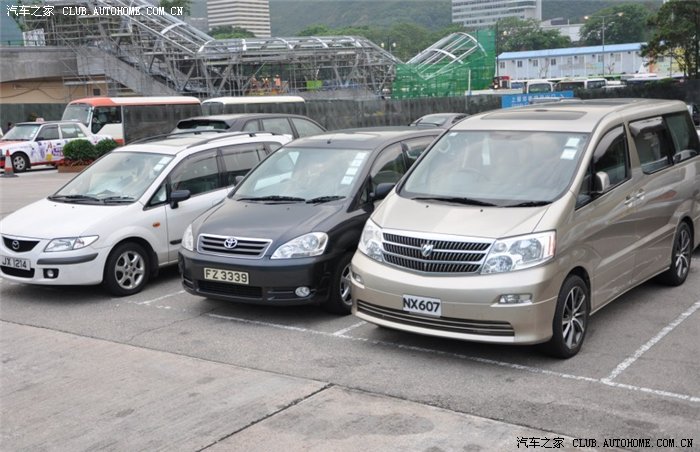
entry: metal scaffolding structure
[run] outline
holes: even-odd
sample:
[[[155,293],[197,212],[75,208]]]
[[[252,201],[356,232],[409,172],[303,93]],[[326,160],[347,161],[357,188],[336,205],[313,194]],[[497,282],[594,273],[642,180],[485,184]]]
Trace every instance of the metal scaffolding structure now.
[[[50,0],[44,3],[53,6],[55,14],[48,16],[24,16],[28,29],[43,30],[45,44],[68,47],[76,53],[80,78],[105,76],[110,82],[108,89],[112,95],[121,94],[124,89],[144,95],[168,92],[206,97],[286,93],[323,97],[323,93],[352,92],[357,97],[379,94],[393,78],[396,65],[402,62],[366,38],[347,36],[235,39],[217,40],[171,15],[144,13],[154,6],[145,0]],[[85,8],[85,14],[67,15],[61,13],[64,7]],[[129,14],[113,14],[122,11]]]

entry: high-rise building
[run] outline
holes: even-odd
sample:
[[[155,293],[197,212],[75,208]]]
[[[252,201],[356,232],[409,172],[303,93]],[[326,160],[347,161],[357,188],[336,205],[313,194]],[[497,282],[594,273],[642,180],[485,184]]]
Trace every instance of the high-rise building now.
[[[468,28],[476,28],[492,26],[501,19],[508,17],[516,17],[522,19],[535,19],[541,22],[542,12],[542,0],[452,0],[452,22],[463,25]]]
[[[271,35],[269,0],[207,0],[207,5],[208,25],[210,29],[216,27],[229,25],[235,27],[241,27],[255,34],[256,37],[270,37]]]

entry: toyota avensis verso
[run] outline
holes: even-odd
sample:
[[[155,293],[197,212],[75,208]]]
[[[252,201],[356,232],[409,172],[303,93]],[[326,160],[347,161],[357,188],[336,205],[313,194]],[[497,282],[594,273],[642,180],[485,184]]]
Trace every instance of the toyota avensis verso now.
[[[239,184],[224,203],[200,217],[187,229],[183,238],[180,261],[184,289],[193,294],[239,302],[281,306],[286,305],[320,304],[329,311],[341,314],[350,314],[349,262],[356,247],[364,224],[379,199],[389,191],[423,150],[443,131],[437,128],[423,129],[405,128],[363,129],[325,134],[298,139],[279,149],[258,166]]]
[[[0,275],[4,278],[23,283],[47,285],[86,285],[103,283],[110,292],[118,296],[133,294],[141,290],[161,266],[175,263],[183,232],[193,219],[226,197],[236,177],[246,173],[269,153],[291,140],[288,136],[268,133],[209,133],[203,134],[176,134],[131,144],[114,150],[97,161],[52,195],[19,210],[0,221]]]
[[[681,285],[689,273],[691,256],[700,239],[700,162],[698,138],[685,105],[678,101],[621,99],[571,102],[496,111],[466,118],[446,132],[420,159],[367,221],[351,267],[353,311],[358,317],[381,326],[427,335],[483,342],[522,344],[546,343],[550,353],[563,358],[577,354],[585,338],[590,315],[631,288],[657,276],[670,285]]]

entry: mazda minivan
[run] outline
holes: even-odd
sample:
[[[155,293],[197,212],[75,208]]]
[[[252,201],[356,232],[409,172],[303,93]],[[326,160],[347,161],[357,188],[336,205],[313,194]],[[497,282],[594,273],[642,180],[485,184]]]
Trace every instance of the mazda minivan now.
[[[589,328],[589,316],[633,287],[655,277],[671,285],[681,285],[688,276],[692,253],[700,240],[700,146],[685,104],[678,101],[633,99],[614,99],[570,102],[495,111],[469,117],[447,131],[423,155],[367,221],[351,266],[353,311],[359,318],[384,327],[439,337],[504,344],[544,344],[554,356],[566,358],[578,353]]]

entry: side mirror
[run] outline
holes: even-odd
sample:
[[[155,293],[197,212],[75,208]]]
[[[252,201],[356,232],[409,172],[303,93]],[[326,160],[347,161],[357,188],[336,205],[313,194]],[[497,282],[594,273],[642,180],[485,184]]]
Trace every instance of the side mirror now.
[[[396,183],[381,183],[377,185],[377,186],[374,192],[370,194],[371,200],[375,201],[383,199],[395,188]]]
[[[236,185],[236,186],[246,177],[242,175],[238,175],[234,177],[234,185]]]
[[[595,174],[594,182],[593,193],[597,194],[601,194],[605,192],[610,186],[610,182],[608,174],[604,172],[600,171]]]
[[[171,192],[169,201],[171,208],[176,209],[179,205],[179,203],[186,200],[190,198],[191,195],[189,190],[176,190]]]

